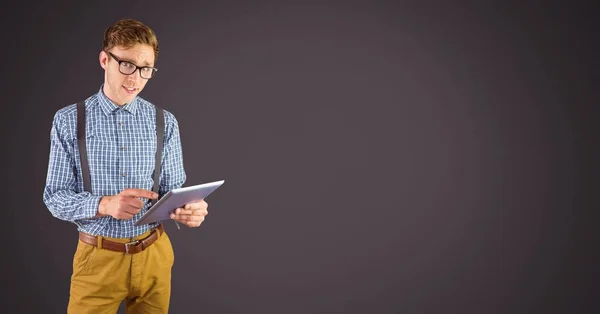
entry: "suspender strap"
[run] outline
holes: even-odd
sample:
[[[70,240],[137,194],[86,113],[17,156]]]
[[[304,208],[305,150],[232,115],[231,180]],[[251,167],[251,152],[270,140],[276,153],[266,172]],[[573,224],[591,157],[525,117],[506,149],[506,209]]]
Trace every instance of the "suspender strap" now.
[[[155,164],[154,180],[154,184],[153,191],[158,194],[159,194],[161,170],[162,159],[162,155],[164,138],[164,111],[156,106],[155,105],[156,111],[156,116],[157,138],[157,146]],[[157,202],[156,198],[151,200],[152,206]]]
[[[85,105],[84,101],[77,103],[77,113],[78,123],[77,136],[79,148],[81,167],[83,179],[84,187],[84,191],[92,192],[91,187],[91,181],[89,167],[88,162],[86,142],[86,128],[85,121],[86,123]]]
[[[81,167],[85,191],[92,192],[91,187],[91,178],[89,168],[86,143],[86,126],[85,103],[80,101],[77,105],[77,111],[78,125],[77,134],[80,156]],[[164,143],[164,111],[155,105],[156,113],[157,139],[157,146],[155,164],[153,192],[159,194],[162,158],[162,154]],[[152,206],[158,200],[152,200]]]

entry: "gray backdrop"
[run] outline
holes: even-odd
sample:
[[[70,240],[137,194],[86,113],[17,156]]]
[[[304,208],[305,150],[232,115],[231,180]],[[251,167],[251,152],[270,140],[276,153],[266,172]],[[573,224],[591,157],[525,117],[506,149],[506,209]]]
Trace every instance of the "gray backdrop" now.
[[[56,2],[30,3],[2,11],[2,92],[3,180],[2,269],[5,289],[0,306],[8,313],[64,313],[67,302],[72,259],[77,239],[76,226],[53,218],[42,202],[49,150],[49,134],[53,113],[98,91],[104,77],[97,59],[105,27],[121,17],[136,17],[154,28],[160,40],[159,72],[140,95],[174,113],[180,122],[188,185],[224,179],[226,184],[207,199],[210,213],[201,228],[177,230],[174,224],[166,224],[176,252],[171,313],[597,313],[599,255],[597,246],[598,170],[598,65],[596,24],[591,6],[570,8],[546,3],[489,5],[392,2],[199,2],[189,3],[107,2],[79,2],[61,8]]]

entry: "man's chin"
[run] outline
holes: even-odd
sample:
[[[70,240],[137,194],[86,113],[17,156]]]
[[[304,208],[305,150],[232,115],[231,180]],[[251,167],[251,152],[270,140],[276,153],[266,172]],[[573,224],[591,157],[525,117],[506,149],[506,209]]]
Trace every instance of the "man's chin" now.
[[[127,104],[134,100],[137,95],[138,94],[134,95],[126,94],[128,95],[123,95],[121,98],[121,100],[123,104]]]

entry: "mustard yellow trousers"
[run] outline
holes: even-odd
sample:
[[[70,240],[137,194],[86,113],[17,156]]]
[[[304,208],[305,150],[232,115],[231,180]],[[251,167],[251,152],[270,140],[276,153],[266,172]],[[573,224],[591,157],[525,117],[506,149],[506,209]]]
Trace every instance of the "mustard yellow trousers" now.
[[[91,313],[116,313],[121,303],[125,301],[126,310],[128,314],[143,313],[168,313],[171,290],[171,272],[174,261],[173,249],[167,233],[163,232],[157,240],[144,251],[134,254],[130,254],[102,249],[85,243],[79,240],[73,260],[73,272],[71,278],[70,294],[67,312],[80,314]],[[131,239],[124,239],[103,237],[103,239],[124,243],[131,242]],[[142,239],[149,235],[150,231],[133,239],[137,240]]]

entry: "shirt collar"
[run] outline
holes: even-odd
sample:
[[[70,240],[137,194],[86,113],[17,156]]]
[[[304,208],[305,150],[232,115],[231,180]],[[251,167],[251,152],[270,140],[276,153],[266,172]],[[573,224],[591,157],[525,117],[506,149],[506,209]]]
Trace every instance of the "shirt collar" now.
[[[117,105],[113,102],[104,94],[103,89],[103,83],[98,92],[98,97],[101,108],[105,115],[109,115],[114,112],[118,110],[123,110],[130,113],[135,116],[139,105],[138,95],[129,103],[122,106]]]

